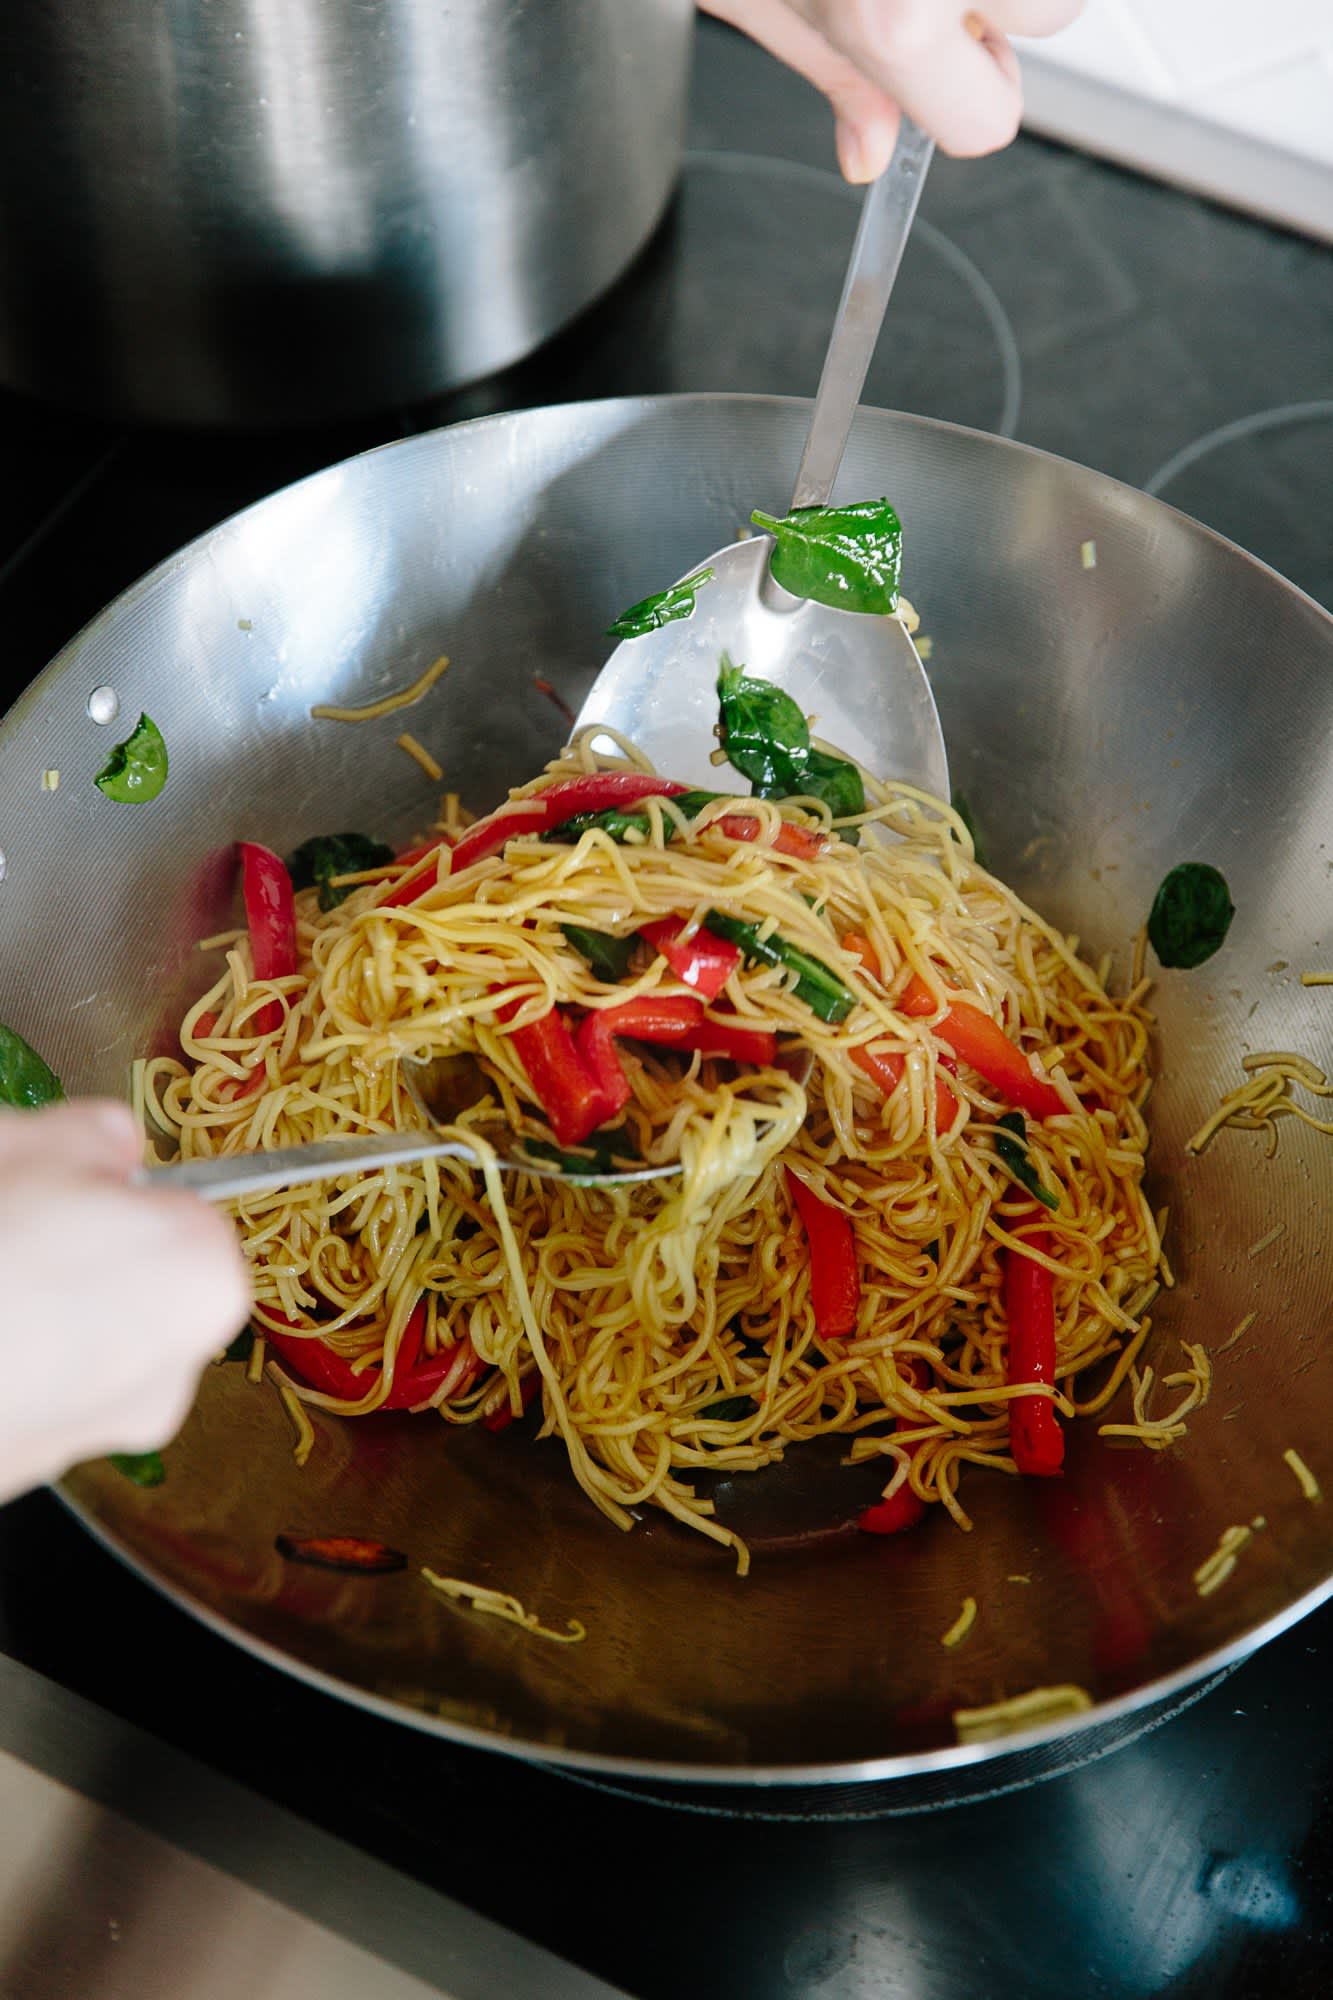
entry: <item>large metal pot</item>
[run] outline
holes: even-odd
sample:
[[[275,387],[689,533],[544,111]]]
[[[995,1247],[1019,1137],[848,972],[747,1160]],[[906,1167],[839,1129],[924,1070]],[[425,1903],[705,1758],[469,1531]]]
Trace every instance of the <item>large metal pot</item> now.
[[[666,204],[680,161],[693,0],[220,0],[184,8],[162,0],[7,0],[0,84],[0,378],[11,386],[119,417],[191,423],[283,423],[405,404],[496,371],[530,351],[606,289],[646,240]]]
[[[210,1370],[163,1487],[143,1494],[102,1465],[79,1470],[64,1490],[86,1521],[136,1567],[236,1640],[357,1701],[455,1737],[605,1769],[736,1780],[920,1775],[990,1752],[954,1746],[950,1712],[1052,1682],[1086,1687],[1099,1728],[1190,1683],[1274,1633],[1333,1589],[1329,1510],[1305,1499],[1282,1454],[1294,1447],[1333,1492],[1333,1266],[1326,1239],[1333,1146],[1291,1122],[1272,1161],[1256,1134],[1228,1133],[1196,1161],[1182,1147],[1253,1046],[1329,1052],[1328,989],[1301,988],[1300,971],[1329,964],[1328,847],[1333,820],[1333,621],[1270,571],[1172,510],[1099,475],[1013,444],[909,416],[862,412],[840,482],[846,496],[889,490],[907,523],[907,588],[921,610],[956,783],[968,793],[998,869],[1051,917],[1121,965],[1163,871],[1188,857],[1226,872],[1239,911],[1224,951],[1201,972],[1162,974],[1151,1168],[1155,1200],[1168,1204],[1177,1286],[1158,1304],[1153,1361],[1169,1372],[1183,1336],[1213,1351],[1217,1384],[1182,1443],[1158,1455],[1116,1448],[1076,1425],[1061,1482],[973,1478],[974,1534],[935,1519],[917,1535],[881,1542],[849,1530],[863,1491],[833,1451],[793,1450],[784,1468],[724,1485],[717,1503],[756,1543],[752,1577],[658,1515],[622,1536],[590,1508],[554,1446],[519,1433],[447,1435],[427,1420],[318,1421],[319,1448],[298,1473],[283,1412],[230,1367]],[[204,537],[119,600],[61,655],[0,728],[0,1015],[40,1044],[73,1088],[123,1089],[128,1067],[211,976],[192,943],[234,921],[232,841],[240,833],[283,848],[336,824],[406,835],[427,818],[432,790],[394,746],[402,716],[354,730],[309,721],[312,701],[366,699],[402,684],[445,649],[454,663],[410,721],[476,808],[539,767],[562,733],[535,671],[576,704],[605,649],[606,617],[726,540],[753,507],[783,502],[808,416],[799,402],[702,396],[564,407],[486,421],[385,448],[286,490]],[[91,785],[110,742],[85,705],[103,683],[164,727],[173,775],[152,806],[113,807]],[[440,1606],[413,1574],[424,1563],[510,1590],[550,1617],[581,1616],[590,1638],[566,1650]],[[406,1576],[357,1580],[283,1566],[277,1532],[371,1532],[409,1555]],[[1201,1598],[1192,1579],[1228,1526],[1265,1519],[1225,1586]],[[969,1594],[981,1607],[971,1638],[954,1652],[938,1643]]]

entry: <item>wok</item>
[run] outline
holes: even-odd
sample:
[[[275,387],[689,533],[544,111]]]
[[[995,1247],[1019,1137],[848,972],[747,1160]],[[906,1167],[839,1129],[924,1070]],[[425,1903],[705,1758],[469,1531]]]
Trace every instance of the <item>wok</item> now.
[[[860,1536],[851,1524],[875,1477],[810,1447],[767,1473],[720,1483],[718,1509],[753,1540],[754,1574],[738,1581],[725,1554],[654,1514],[622,1536],[585,1501],[554,1442],[448,1431],[428,1418],[314,1419],[319,1443],[302,1473],[282,1409],[231,1366],[210,1369],[160,1488],[141,1492],[102,1463],[75,1470],[64,1499],[127,1562],[230,1639],[350,1700],[443,1735],[600,1772],[734,1783],[899,1778],[1014,1750],[1014,1738],[958,1746],[951,1713],[1044,1685],[1076,1683],[1094,1698],[1088,1714],[1033,1734],[1098,1730],[1196,1683],[1317,1605],[1333,1587],[1328,1508],[1305,1499],[1282,1454],[1295,1447],[1333,1494],[1333,1262],[1326,1237],[1333,1148],[1291,1120],[1271,1161],[1258,1134],[1227,1132],[1198,1160],[1182,1147],[1253,1047],[1330,1051],[1330,996],[1298,975],[1331,959],[1333,620],[1257,561],[1156,501],[1034,450],[915,417],[864,411],[839,480],[843,497],[889,492],[906,522],[906,588],[920,610],[951,760],[1000,873],[1122,974],[1159,877],[1178,860],[1209,860],[1227,873],[1238,913],[1224,950],[1200,971],[1161,974],[1150,1189],[1169,1217],[1176,1286],[1157,1306],[1152,1359],[1170,1368],[1185,1337],[1213,1353],[1214,1395],[1173,1450],[1114,1449],[1091,1425],[1071,1426],[1067,1476],[1049,1483],[971,1475],[972,1535],[939,1518],[896,1540]],[[241,834],[286,850],[310,833],[352,826],[404,838],[429,821],[435,791],[393,744],[406,722],[477,809],[556,750],[564,728],[535,673],[576,708],[602,656],[607,620],[786,496],[809,413],[804,402],[696,395],[560,407],[483,421],[386,447],[282,491],[200,539],[125,594],[62,652],[0,728],[1,1015],[41,1047],[72,1089],[123,1090],[132,1056],[170,1043],[172,1023],[212,975],[193,942],[234,922],[232,839]],[[90,781],[142,707],[166,733],[172,778],[151,806],[112,806]],[[415,1574],[422,1564],[514,1593],[550,1625],[580,1617],[587,1643],[561,1648],[440,1602]],[[399,1575],[355,1578],[283,1562],[276,1534],[378,1536],[409,1558]],[[313,701],[365,701],[406,683],[443,649],[454,663],[417,711],[353,729],[308,719]],[[1192,1577],[1230,1524],[1265,1520],[1223,1588],[1201,1598]],[[99,685],[115,688],[125,728],[99,728],[86,704]],[[980,1611],[963,1646],[939,1644],[969,1594]]]

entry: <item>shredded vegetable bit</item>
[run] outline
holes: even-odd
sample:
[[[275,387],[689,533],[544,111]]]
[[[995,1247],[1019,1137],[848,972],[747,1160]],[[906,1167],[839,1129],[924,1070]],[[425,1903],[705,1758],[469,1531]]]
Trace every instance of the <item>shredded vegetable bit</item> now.
[[[930,659],[933,651],[933,640],[929,634],[918,634],[915,640],[916,648],[919,657],[924,663]]]
[[[295,1437],[293,1455],[298,1467],[304,1467],[315,1444],[315,1433],[301,1401],[290,1387],[271,1372],[269,1378],[275,1381],[281,1401],[293,1426]]]
[[[1333,985],[1333,971],[1306,971],[1301,974],[1301,984],[1306,987]]]
[[[967,1743],[1019,1732],[1052,1721],[1086,1712],[1093,1706],[1092,1699],[1086,1690],[1075,1684],[1059,1684],[1047,1687],[1037,1687],[1017,1696],[985,1706],[954,1711],[953,1720],[958,1742]]]
[[[527,1612],[517,1598],[489,1587],[439,1575],[428,1567],[422,1567],[421,1574],[431,1587],[452,1602],[462,1603],[481,1614],[495,1617],[516,1624],[534,1636],[539,1636],[560,1644],[575,1644],[587,1639],[586,1629],[580,1621],[570,1617],[565,1633],[542,1624],[536,1614]]]
[[[1082,567],[1086,572],[1097,568],[1097,549],[1095,540],[1090,539],[1083,541],[1080,545],[1080,558]]]
[[[410,732],[403,732],[397,739],[397,746],[413,759],[431,782],[438,783],[443,779],[443,768],[436,760]]]
[[[449,658],[442,655],[409,687],[367,705],[357,707],[329,704],[314,705],[309,712],[312,718],[348,723],[358,723],[373,720],[418,702],[448,668]]]
[[[916,609],[903,594],[899,591],[895,610],[893,614],[903,626],[910,637],[919,629],[920,619]]]
[[[1281,1221],[1248,1248],[1246,1258],[1252,1260],[1279,1240],[1288,1227],[1285,1221]]]
[[[1318,1481],[1300,1454],[1293,1448],[1288,1448],[1283,1454],[1284,1461],[1291,1470],[1300,1485],[1304,1498],[1313,1503],[1320,1503],[1322,1499],[1322,1490]]]
[[[1228,1338],[1217,1350],[1218,1355],[1224,1354],[1239,1341],[1258,1317],[1257,1311],[1251,1310],[1241,1319]]]
[[[1318,1117],[1299,1103],[1294,1092],[1299,1089],[1321,1100],[1333,1097],[1333,1090],[1323,1069],[1297,1052],[1277,1050],[1251,1053],[1242,1060],[1247,1080],[1222,1097],[1216,1109],[1187,1143],[1186,1151],[1201,1154],[1224,1127],[1264,1131],[1267,1157],[1273,1157],[1278,1143],[1277,1120],[1290,1115],[1320,1133],[1333,1134],[1333,1120]],[[1302,975],[1303,984],[1333,983],[1333,975]]]
[[[1180,1388],[1183,1392],[1176,1405],[1167,1413],[1154,1416],[1150,1409],[1150,1399],[1155,1379],[1154,1369],[1147,1365],[1141,1372],[1131,1363],[1129,1373],[1133,1394],[1132,1421],[1098,1425],[1099,1436],[1134,1438],[1150,1450],[1163,1450],[1186,1433],[1186,1417],[1208,1400],[1212,1381],[1212,1364],[1205,1350],[1197,1344],[1181,1341],[1188,1366],[1161,1377],[1162,1389]]]
[[[957,1618],[947,1631],[941,1636],[940,1643],[943,1647],[952,1649],[962,1643],[970,1632],[977,1616],[977,1601],[973,1596],[967,1596],[964,1600]]]
[[[52,792],[58,790],[60,779],[60,773],[58,769],[47,769],[43,771],[41,784],[43,791]]]
[[[1256,1516],[1250,1524],[1230,1526],[1224,1530],[1214,1551],[1193,1573],[1193,1580],[1198,1594],[1202,1597],[1211,1595],[1226,1581],[1235,1569],[1238,1555],[1266,1524],[1264,1516]]]

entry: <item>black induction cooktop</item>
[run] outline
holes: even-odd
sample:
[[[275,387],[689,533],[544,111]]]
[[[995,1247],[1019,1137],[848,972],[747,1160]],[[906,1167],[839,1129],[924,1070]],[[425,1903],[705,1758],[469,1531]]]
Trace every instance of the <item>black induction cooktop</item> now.
[[[971,1775],[967,1804],[879,1788],[863,1794],[648,1797],[447,1745],[346,1708],[229,1647],[126,1573],[42,1493],[0,1511],[0,1647],[373,1854],[646,1999],[806,1995],[858,2000],[1051,2000],[1326,1995],[1333,1989],[1333,1606],[1108,1754],[1030,1783]],[[1333,543],[1326,504],[1333,453],[1333,253],[1061,148],[1026,138],[987,162],[936,161],[865,398],[1017,437],[1146,488],[1229,536],[1333,606]],[[812,394],[856,216],[856,199],[831,173],[831,123],[819,99],[746,42],[707,22],[700,27],[688,160],[677,200],[657,237],[612,296],[533,360],[465,393],[354,425],[262,437],[138,433],[0,396],[0,694],[11,700],[86,619],[154,562],[243,504],[355,450],[471,415],[590,396],[700,389]]]

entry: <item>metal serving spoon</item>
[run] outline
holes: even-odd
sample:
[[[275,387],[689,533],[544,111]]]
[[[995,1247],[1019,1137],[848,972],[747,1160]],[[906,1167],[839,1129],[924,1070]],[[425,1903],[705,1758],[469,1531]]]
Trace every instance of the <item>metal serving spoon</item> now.
[[[699,591],[693,616],[620,643],[599,674],[577,718],[579,726],[602,721],[635,741],[663,773],[715,789],[718,774],[709,760],[716,739],[718,658],[725,651],[748,672],[783,687],[815,721],[815,732],[877,776],[899,778],[947,799],[949,792],[947,757],[934,699],[917,651],[897,617],[850,613],[796,598],[775,582],[770,571],[772,536],[756,535],[719,550],[691,569],[712,568],[713,579]],[[933,142],[904,117],[891,163],[865,198],[791,502],[792,509],[828,502],[933,151]]]
[[[433,1157],[461,1158],[479,1164],[477,1150],[458,1138],[440,1136],[439,1126],[454,1123],[462,1111],[479,1102],[492,1086],[472,1056],[461,1055],[419,1060],[403,1057],[399,1072],[425,1123],[425,1129],[364,1136],[339,1137],[278,1149],[179,1162],[139,1171],[138,1182],[187,1190],[215,1202],[278,1187],[297,1186],[381,1167]],[[474,1121],[469,1128],[493,1149],[501,1170],[592,1185],[616,1185],[655,1180],[680,1173],[680,1161],[614,1170],[598,1169],[590,1160],[588,1172],[574,1171],[526,1150],[523,1136],[499,1118]]]

